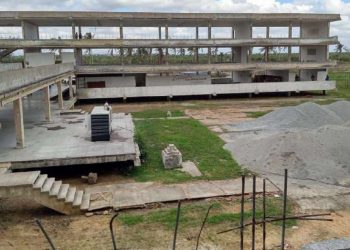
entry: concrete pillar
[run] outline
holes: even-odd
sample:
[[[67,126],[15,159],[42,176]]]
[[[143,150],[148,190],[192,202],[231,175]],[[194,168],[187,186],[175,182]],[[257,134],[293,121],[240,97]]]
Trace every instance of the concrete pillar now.
[[[57,89],[58,99],[59,109],[61,109],[62,111],[63,107],[63,101],[62,86],[62,82],[60,81],[58,82],[57,83]]]
[[[166,25],[165,28],[165,39],[168,40],[169,39],[168,32],[168,25]],[[167,47],[166,50],[165,54],[166,54],[165,59],[167,66],[168,64],[168,58],[169,52]],[[168,76],[168,73],[167,74]]]
[[[52,120],[51,114],[51,110],[50,95],[50,89],[48,85],[47,87],[43,88],[44,107],[45,115],[45,120],[49,122]]]
[[[288,62],[291,62],[292,60],[292,47],[290,46],[288,46]],[[291,39],[292,37],[292,31],[293,27],[291,21],[289,24],[288,34],[288,38]]]
[[[199,61],[199,49],[197,46],[195,49],[195,61],[198,65]],[[198,42],[199,38],[199,28],[200,27],[196,26],[196,39]]]
[[[269,47],[265,47],[265,62],[268,62],[269,60]]]
[[[268,25],[266,28],[266,38],[270,38],[270,28]]]
[[[235,59],[234,58],[235,54],[234,51],[234,47],[231,47],[231,63],[234,63]],[[235,39],[235,31],[233,26],[231,29],[232,34],[231,32],[231,38],[234,39]],[[232,70],[231,75],[231,79],[233,83],[234,80],[234,73]]]
[[[211,29],[212,27],[210,22],[209,21],[208,28],[208,39],[212,39],[211,34]],[[211,47],[208,47],[208,62],[210,65],[211,61]]]
[[[162,64],[163,56],[163,50],[161,47],[159,50],[159,64]],[[162,38],[162,33],[161,26],[159,26],[158,29],[159,40],[163,39]],[[162,76],[162,73],[160,73],[160,76]]]
[[[72,76],[69,76],[68,80],[69,82],[69,95],[70,99],[73,99],[74,95],[74,93],[72,81]]]
[[[25,147],[24,128],[23,116],[23,112],[22,99],[20,98],[13,102],[13,107],[15,124],[16,134],[16,148],[20,149]]]
[[[119,29],[120,40],[123,40],[124,36],[123,35],[123,26],[124,25],[120,24]],[[121,64],[124,65],[124,48],[120,48]]]
[[[38,25],[35,24],[27,21],[22,21],[22,33],[23,39],[28,40],[39,40],[39,29]],[[25,48],[24,51],[24,53],[41,52],[41,49],[35,48]]]
[[[75,39],[75,35],[76,31],[75,27],[75,23],[73,21],[72,26],[72,39]]]

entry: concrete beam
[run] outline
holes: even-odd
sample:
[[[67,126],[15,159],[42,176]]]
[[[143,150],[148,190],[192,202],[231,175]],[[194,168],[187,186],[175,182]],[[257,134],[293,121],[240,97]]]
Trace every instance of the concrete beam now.
[[[175,39],[163,40],[151,39],[147,40],[143,39],[92,39],[73,40],[69,39],[59,40],[52,39],[46,40],[30,40],[0,39],[0,48],[16,49],[31,48],[41,48],[45,49],[56,48],[175,48],[202,47],[224,47],[247,46],[259,47],[266,46],[314,46],[338,44],[338,37],[331,37],[329,38],[310,39],[288,38],[275,38],[265,39],[261,38],[233,39]]]
[[[94,89],[85,88],[79,89],[78,95],[78,99],[120,98],[145,97],[191,96],[200,95],[206,95],[235,94],[264,93],[287,92],[296,92],[318,90],[334,90],[336,85],[335,81],[304,81],[302,82],[279,82],[257,83],[226,84],[211,84],[191,85],[159,86],[137,87],[104,88]]]
[[[170,65],[128,65],[120,66],[122,65],[86,66],[78,66],[76,70],[76,74],[92,74],[115,73],[154,73],[171,72],[200,71],[204,72],[213,71],[224,71],[228,72],[235,71],[276,70],[288,70],[311,69],[322,69],[336,66],[336,62],[315,63],[309,62],[298,62],[294,63],[238,63],[216,64],[192,64]]]
[[[167,22],[170,27],[186,27],[205,26],[208,20],[212,20],[212,25],[216,27],[230,27],[235,22],[252,21],[254,25],[262,25],[266,26],[266,23],[273,25],[279,26],[289,22],[297,23],[301,20],[306,21],[341,21],[340,14],[310,14],[288,13],[258,13],[254,14],[240,13],[175,13],[123,12],[77,12],[67,11],[63,12],[43,11],[4,11],[0,13],[0,26],[20,26],[22,20],[30,21],[40,26],[71,26],[73,21],[82,26],[97,26],[114,27],[122,23],[127,27],[153,27],[164,26]]]
[[[42,89],[43,90],[44,98],[43,102],[45,114],[45,119],[48,123],[49,122],[52,120],[51,111],[50,93],[50,88],[51,87],[47,86]]]
[[[21,149],[25,147],[24,128],[23,115],[23,111],[22,98],[19,98],[13,102],[13,108],[15,124],[16,136],[16,148]]]

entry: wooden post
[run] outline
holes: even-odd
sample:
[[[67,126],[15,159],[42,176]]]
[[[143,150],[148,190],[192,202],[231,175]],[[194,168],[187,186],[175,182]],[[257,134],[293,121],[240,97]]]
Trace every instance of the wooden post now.
[[[24,129],[23,114],[22,98],[19,98],[13,102],[13,107],[15,123],[16,135],[16,148],[21,149],[25,147]]]
[[[50,94],[50,90],[49,86],[45,86],[47,87],[43,88],[44,99],[44,103],[45,119],[46,121],[50,122],[52,118],[51,115],[51,111]]]

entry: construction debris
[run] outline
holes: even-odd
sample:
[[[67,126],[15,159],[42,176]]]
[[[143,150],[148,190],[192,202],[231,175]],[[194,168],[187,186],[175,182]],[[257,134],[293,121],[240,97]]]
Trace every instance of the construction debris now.
[[[96,184],[97,182],[98,177],[97,173],[94,173],[90,172],[88,176],[81,176],[82,179],[86,181],[90,184]]]

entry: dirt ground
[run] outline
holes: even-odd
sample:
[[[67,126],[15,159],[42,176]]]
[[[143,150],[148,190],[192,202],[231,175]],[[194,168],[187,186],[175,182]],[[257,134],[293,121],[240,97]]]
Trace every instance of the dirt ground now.
[[[109,227],[109,221],[113,214],[86,217],[85,215],[73,216],[60,215],[27,199],[12,198],[0,200],[0,249],[50,249],[44,237],[34,222],[35,218],[39,218],[58,249],[112,249],[112,245]],[[184,110],[185,114],[199,120],[217,133],[223,132],[220,126],[227,123],[238,122],[248,119],[247,112],[263,111],[272,110],[281,106],[297,104],[304,101],[314,101],[318,98],[298,97],[294,98],[276,98],[244,100],[224,100],[164,102],[134,103],[113,103],[113,111],[129,113],[149,109],[161,109]],[[338,211],[330,216],[334,222],[299,221],[296,228],[288,228],[286,240],[291,249],[299,249],[303,245],[311,242],[335,238],[350,237],[350,210]],[[115,225],[118,249],[171,249],[173,231],[166,229],[160,225],[136,225],[126,226],[117,220]],[[222,229],[222,225],[210,226],[204,229],[200,249],[238,249],[239,239],[239,232],[219,235],[215,234]],[[200,225],[194,228],[183,228],[180,224],[177,249],[195,249],[196,238]],[[105,185],[118,182],[129,182],[133,180],[111,169],[105,171],[97,170],[99,174],[99,185]],[[87,184],[82,183],[80,176],[89,172],[76,170],[67,174],[58,174],[54,177],[62,179],[66,182],[84,188]],[[278,249],[280,242],[280,226],[269,226],[267,239],[268,249]],[[261,249],[261,228],[257,227],[257,249]],[[247,249],[250,245],[250,232],[248,228],[245,234],[245,242]],[[92,109],[93,105],[77,105],[76,108],[81,108],[88,111]],[[147,213],[149,209],[128,211],[128,213]]]
[[[39,218],[47,232],[58,249],[112,249],[112,243],[109,228],[109,221],[113,214],[95,215],[91,217],[82,216],[66,216],[57,214],[26,199],[1,200],[0,237],[0,249],[49,249],[49,245],[33,220]],[[289,249],[298,249],[309,242],[336,238],[348,237],[350,230],[350,216],[350,210],[334,213],[329,217],[335,221],[331,222],[303,221],[298,222],[297,227],[287,229],[286,240]],[[174,232],[158,224],[125,225],[116,219],[115,224],[118,249],[170,249]],[[203,231],[200,243],[200,249],[239,249],[239,232],[234,232],[218,235],[217,232],[228,227],[227,223],[223,225],[207,225]],[[200,225],[189,228],[182,228],[180,223],[177,244],[177,249],[194,249]],[[267,230],[267,249],[279,249],[280,242],[281,228],[275,225],[268,225]],[[262,239],[262,232],[261,227],[257,226],[256,249],[261,249]],[[247,228],[245,232],[245,246],[250,249],[251,239],[251,229]],[[151,209],[127,211],[134,214],[147,213]],[[174,203],[166,207],[176,207]],[[227,208],[227,211],[232,211],[232,208]]]

